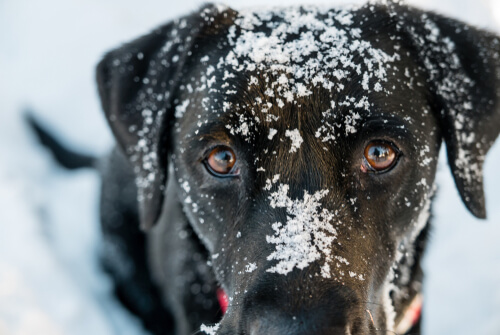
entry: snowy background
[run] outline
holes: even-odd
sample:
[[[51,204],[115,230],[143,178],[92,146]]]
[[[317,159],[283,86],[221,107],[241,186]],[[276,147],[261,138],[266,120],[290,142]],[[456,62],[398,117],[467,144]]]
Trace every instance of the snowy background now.
[[[119,306],[112,297],[110,282],[99,270],[96,260],[99,238],[97,204],[99,185],[98,175],[91,171],[66,172],[55,165],[48,154],[40,148],[23,123],[21,111],[31,107],[38,118],[47,124],[69,145],[90,153],[105,154],[112,145],[112,139],[102,116],[94,82],[94,66],[106,50],[146,32],[162,22],[197,8],[202,0],[163,1],[101,0],[0,0],[0,335],[119,334],[145,334],[138,322]],[[500,142],[491,151],[485,166],[487,205],[489,221],[476,220],[466,211],[460,200],[443,156],[437,178],[440,189],[435,207],[434,232],[425,263],[426,270],[424,324],[425,334],[463,334],[500,335],[500,177],[497,170],[500,165]],[[409,2],[421,7],[434,9],[473,24],[500,32],[500,0],[415,0]],[[251,4],[310,3],[305,0],[254,0]],[[230,0],[225,2],[237,9],[249,1]]]

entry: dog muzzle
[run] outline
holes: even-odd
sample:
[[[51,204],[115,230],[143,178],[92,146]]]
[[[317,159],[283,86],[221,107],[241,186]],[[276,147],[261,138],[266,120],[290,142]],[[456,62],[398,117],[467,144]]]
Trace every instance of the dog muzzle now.
[[[417,294],[410,304],[409,304],[404,313],[402,318],[397,325],[395,329],[397,334],[405,334],[413,327],[419,322],[421,316],[423,301],[422,294]],[[229,304],[229,300],[225,292],[222,288],[218,288],[216,293],[217,293],[218,302],[223,315],[225,314],[228,308]]]

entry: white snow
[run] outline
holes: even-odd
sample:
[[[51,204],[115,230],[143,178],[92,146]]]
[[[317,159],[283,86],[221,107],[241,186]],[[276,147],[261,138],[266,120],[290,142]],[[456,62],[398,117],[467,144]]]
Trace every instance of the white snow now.
[[[256,270],[257,268],[257,267],[256,263],[248,263],[245,267],[245,271],[249,273],[250,273]]]
[[[330,7],[306,5],[302,7],[297,6],[247,9],[239,11],[234,26],[229,29],[228,42],[231,47],[225,56],[220,57],[217,67],[233,73],[257,71],[262,79],[269,84],[264,93],[267,97],[276,97],[275,102],[267,102],[267,107],[261,107],[261,112],[265,113],[275,105],[282,109],[287,104],[297,104],[299,100],[312,94],[311,90],[322,88],[330,92],[336,92],[340,96],[347,93],[343,80],[363,74],[363,89],[369,92],[373,89],[377,91],[383,90],[391,64],[401,58],[397,52],[389,54],[378,48],[374,47],[370,41],[361,39],[361,29],[352,27],[352,14],[345,8],[330,10]],[[300,146],[301,137],[298,131],[287,131],[286,136],[296,138],[289,152],[296,152]],[[346,134],[356,133],[355,124],[356,114],[351,111],[346,126]],[[240,119],[238,125],[229,125],[232,134],[239,133],[246,136],[249,132],[244,133],[236,131],[244,126],[248,129],[248,121]],[[352,101],[357,108],[370,106],[368,99],[365,95],[359,102]],[[248,89],[259,85],[259,81],[251,77]],[[324,125],[318,131],[318,137],[328,129]],[[327,134],[323,137],[334,141],[334,136]],[[266,122],[272,122],[272,115],[268,113]],[[235,33],[236,27],[241,31],[237,38]],[[222,87],[230,84],[225,81]],[[274,135],[270,133],[270,140]]]
[[[292,141],[290,151],[289,150],[290,153],[297,152],[303,142],[303,140],[298,129],[293,129],[295,130],[286,130],[285,135],[287,137]]]
[[[186,110],[186,109],[189,105],[190,101],[191,100],[187,99],[182,102],[182,103],[177,106],[176,105],[175,116],[177,118],[181,118],[184,114]]]
[[[111,135],[104,121],[94,82],[94,66],[105,51],[142,34],[167,20],[197,8],[202,2],[195,0],[172,3],[147,0],[140,2],[129,0],[115,1],[79,0],[75,1],[49,0],[41,2],[25,0],[0,1],[0,122],[0,335],[32,334],[57,335],[61,334],[140,335],[145,334],[138,322],[120,307],[111,294],[110,282],[99,270],[96,258],[99,241],[97,204],[99,181],[95,173],[90,171],[66,172],[56,167],[52,160],[35,142],[25,127],[20,112],[24,106],[34,106],[38,116],[48,123],[71,146],[102,154],[112,146]],[[443,153],[437,178],[439,189],[434,206],[434,231],[425,262],[426,279],[425,283],[424,334],[495,335],[500,333],[500,245],[498,241],[500,234],[500,179],[496,170],[500,163],[500,146],[497,142],[486,159],[484,174],[489,220],[481,221],[473,218],[460,201]],[[474,24],[496,28],[492,14],[500,21],[500,6],[496,0],[490,0],[492,11],[487,0],[415,0],[409,2],[440,11]],[[253,0],[252,5],[313,3],[317,1],[295,0]],[[226,4],[239,8],[249,4],[243,1],[231,0]],[[349,24],[349,17],[337,18],[345,24]],[[367,90],[371,86],[368,78],[363,83]]]
[[[271,193],[269,197],[271,208],[285,208],[287,213],[287,223],[276,222],[272,224],[274,235],[266,237],[267,242],[275,245],[275,251],[268,256],[267,260],[275,260],[279,262],[267,270],[267,272],[278,273],[286,275],[295,268],[303,269],[324,256],[324,264],[322,268],[321,275],[326,278],[331,278],[328,263],[331,259],[331,250],[332,244],[336,238],[337,233],[333,225],[335,214],[324,208],[322,210],[320,200],[328,194],[328,190],[318,191],[311,195],[306,190],[302,199],[293,199],[288,196],[289,184],[279,184],[277,191]]]
[[[212,326],[208,326],[204,324],[202,324],[200,328],[200,331],[203,332],[208,335],[216,335],[217,332],[220,326],[220,324],[216,324]]]
[[[273,139],[274,135],[276,135],[277,131],[276,129],[270,128],[270,133],[269,131],[268,139],[271,140]]]

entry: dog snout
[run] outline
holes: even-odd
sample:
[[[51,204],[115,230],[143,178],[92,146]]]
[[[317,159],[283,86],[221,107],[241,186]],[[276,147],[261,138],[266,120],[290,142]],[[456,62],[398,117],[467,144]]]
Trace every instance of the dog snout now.
[[[319,316],[317,310],[291,317],[287,316],[279,315],[275,313],[266,313],[252,322],[247,332],[243,332],[244,334],[257,335],[322,335],[365,335],[370,333],[366,328],[354,323],[349,317],[337,317],[335,314],[330,316],[326,315]]]
[[[363,335],[370,334],[370,327],[367,319],[363,317],[363,311],[352,291],[343,288],[333,288],[326,291],[285,293],[279,290],[265,291],[246,297],[241,309],[237,313],[238,327],[227,333],[236,334],[263,335]]]

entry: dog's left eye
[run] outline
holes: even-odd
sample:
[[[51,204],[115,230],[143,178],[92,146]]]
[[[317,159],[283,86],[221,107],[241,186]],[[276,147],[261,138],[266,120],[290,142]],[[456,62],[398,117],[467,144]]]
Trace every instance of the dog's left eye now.
[[[236,156],[233,150],[226,146],[219,146],[211,150],[204,162],[207,169],[210,173],[218,177],[236,176],[238,172],[235,168],[236,160]]]
[[[364,151],[364,158],[360,169],[364,172],[377,172],[379,173],[386,172],[393,168],[397,162],[400,153],[397,147],[390,143],[385,141],[377,140],[369,143],[366,147]]]

